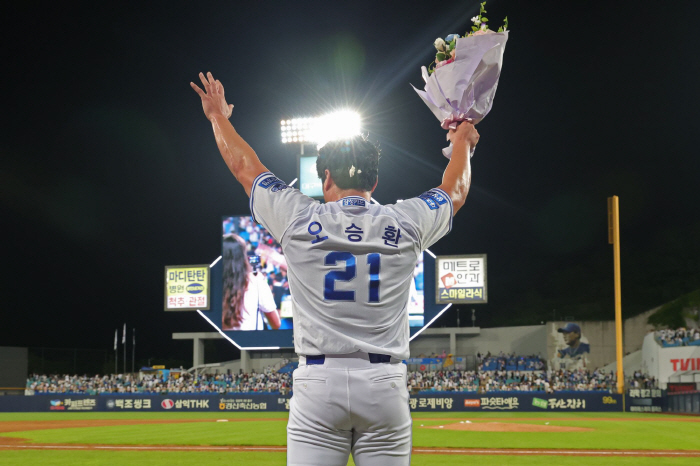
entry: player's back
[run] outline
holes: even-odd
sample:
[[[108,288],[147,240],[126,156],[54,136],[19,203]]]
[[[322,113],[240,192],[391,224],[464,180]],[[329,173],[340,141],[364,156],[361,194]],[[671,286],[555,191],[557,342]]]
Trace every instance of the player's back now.
[[[337,201],[320,204],[285,184],[268,171],[256,177],[251,193],[251,208],[254,218],[265,226],[282,246],[288,264],[288,275],[293,307],[295,352],[302,355],[343,354],[360,351],[390,355],[402,359],[409,357],[409,329],[407,307],[412,279],[418,255],[450,230],[453,210],[451,200],[441,189],[434,189],[398,204],[384,206],[373,204],[358,196],[345,197]]]
[[[313,205],[292,223],[284,236],[282,246],[287,260],[295,323],[295,343],[303,354],[351,353],[359,350],[403,357],[408,343],[407,307],[411,282],[420,250],[418,236],[412,225],[392,207],[368,203],[362,197],[347,197],[337,202]]]

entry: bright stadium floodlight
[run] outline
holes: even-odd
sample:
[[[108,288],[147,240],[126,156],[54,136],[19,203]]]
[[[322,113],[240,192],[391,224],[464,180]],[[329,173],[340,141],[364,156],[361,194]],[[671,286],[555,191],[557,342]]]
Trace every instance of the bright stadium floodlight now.
[[[335,112],[317,117],[300,118],[281,120],[281,139],[282,143],[299,143],[302,147],[302,155],[303,153],[303,144],[314,144],[320,148],[329,141],[347,139],[359,134],[361,129],[361,118],[359,114],[350,110],[342,110]]]

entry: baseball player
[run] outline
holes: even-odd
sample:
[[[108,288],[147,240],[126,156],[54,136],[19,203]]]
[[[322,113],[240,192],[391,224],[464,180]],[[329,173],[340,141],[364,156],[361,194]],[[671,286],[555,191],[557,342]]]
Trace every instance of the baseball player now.
[[[582,356],[586,353],[590,353],[590,344],[581,341],[581,331],[580,326],[572,322],[568,322],[564,327],[558,329],[557,331],[562,334],[565,343],[568,347],[558,350],[558,356],[561,358],[569,357],[574,358]]]
[[[370,197],[377,184],[379,154],[376,148],[361,137],[326,144],[319,152],[317,171],[323,181],[324,205],[291,188],[267,170],[250,147],[237,133],[228,120],[233,106],[226,103],[223,86],[209,74],[200,76],[204,89],[190,83],[201,98],[205,115],[211,122],[218,147],[229,168],[249,196],[252,218],[264,226],[282,246],[286,257],[293,308],[295,350],[301,362],[293,374],[294,394],[291,401],[287,433],[287,461],[289,465],[346,465],[351,452],[356,465],[363,466],[409,465],[411,449],[411,426],[405,365],[400,362],[409,356],[409,328],[407,306],[413,273],[419,254],[449,232],[453,215],[464,204],[470,185],[471,172],[468,154],[480,137],[472,124],[464,123],[448,134],[455,148],[439,187],[395,205],[370,204]]]

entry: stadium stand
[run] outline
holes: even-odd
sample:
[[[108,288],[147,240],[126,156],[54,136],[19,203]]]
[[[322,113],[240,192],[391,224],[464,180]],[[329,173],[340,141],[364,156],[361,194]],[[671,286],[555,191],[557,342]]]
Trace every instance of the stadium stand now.
[[[663,347],[700,346],[700,329],[696,328],[687,329],[682,327],[677,329],[664,329],[655,331],[654,335],[657,342]]]
[[[545,369],[545,363],[540,357],[535,355],[527,356],[523,356],[512,354],[505,354],[501,353],[497,356],[492,356],[490,353],[484,356],[478,355],[477,358],[479,362],[479,371],[539,371]]]
[[[534,391],[551,393],[561,391],[613,391],[616,386],[616,378],[614,373],[606,373],[602,371],[595,371],[591,373],[583,370],[575,371],[528,371],[486,370],[481,372],[471,371],[437,371],[425,372],[413,371],[409,373],[408,381],[409,389],[418,393],[445,392],[455,391],[483,393],[497,391]]]
[[[180,393],[206,394],[243,393],[259,393],[288,394],[292,389],[291,369],[297,363],[290,363],[283,367],[286,372],[274,371],[269,368],[260,373],[238,374],[194,375],[187,373],[176,376],[161,377],[154,375],[143,375],[136,377],[129,375],[82,376],[72,375],[32,375],[27,381],[27,392],[35,394],[85,394],[89,395],[112,394],[157,394]],[[460,392],[483,393],[501,391],[532,391],[548,393],[567,391],[614,391],[616,387],[616,374],[602,371],[589,372],[584,370],[574,371],[453,371],[408,371],[408,387],[413,393]],[[647,375],[636,372],[628,381],[628,388],[657,388],[657,381]]]
[[[176,377],[172,375],[162,378],[156,375],[143,375],[137,378],[130,375],[89,376],[65,375],[60,376],[32,375],[27,381],[27,390],[36,394],[48,393],[81,394],[96,395],[114,393],[155,394],[178,393],[213,394],[232,393],[279,393],[284,394],[291,390],[291,373],[274,372],[268,368],[263,373],[237,374],[195,375],[184,373]]]
[[[298,366],[298,362],[288,362],[277,371],[279,373],[292,373]]]

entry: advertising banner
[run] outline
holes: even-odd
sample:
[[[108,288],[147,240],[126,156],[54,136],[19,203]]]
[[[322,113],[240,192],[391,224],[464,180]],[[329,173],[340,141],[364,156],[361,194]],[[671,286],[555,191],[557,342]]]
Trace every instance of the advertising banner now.
[[[0,396],[0,412],[74,412],[101,411],[98,397],[83,395],[47,394],[39,396]]]
[[[698,388],[695,382],[671,382],[667,384],[667,389],[668,393],[685,393],[698,390]]]
[[[210,306],[209,291],[210,286],[209,271],[209,265],[191,265],[187,266],[165,266],[165,311],[201,310],[208,310]]]
[[[106,396],[103,404],[106,411],[216,411],[287,411],[288,400],[285,396],[270,394],[248,394],[236,395],[232,394],[212,395],[195,395],[173,394],[171,395],[136,396],[120,396],[114,395]]]
[[[410,398],[411,411],[463,411],[476,412],[499,411],[541,412],[546,411],[554,412],[595,411],[622,411],[622,395],[599,392],[572,392],[551,394],[532,392],[491,392],[483,394],[470,393],[450,395],[446,394],[424,395],[418,394]]]
[[[182,412],[186,411],[215,412],[280,412],[289,411],[290,395],[272,394],[242,394],[196,395],[180,394],[158,395],[116,394],[92,396],[73,396],[57,394],[43,394],[32,396],[0,397],[0,412],[66,412],[89,411],[112,412]],[[622,395],[599,392],[573,392],[549,394],[534,392],[495,392],[480,394],[466,393],[443,393],[411,395],[409,402],[411,411],[464,411],[468,412],[505,411],[555,412],[594,411],[622,411]],[[662,406],[662,398],[655,396],[653,404],[634,404],[634,406]]]
[[[664,411],[665,406],[664,402],[666,398],[664,392],[659,389],[629,389],[628,396],[627,410],[631,412],[655,412],[659,413]]]
[[[658,353],[658,378],[660,382],[668,382],[672,376],[680,376],[700,372],[700,346],[683,346],[685,347],[659,348]]]
[[[289,395],[269,394],[246,394],[198,395],[192,394],[144,395],[123,393],[91,396],[56,394],[42,394],[31,396],[12,396],[0,397],[0,412],[75,412],[79,411],[120,412],[182,412],[186,411],[229,412],[289,411]]]
[[[436,303],[443,304],[451,303],[460,304],[487,303],[486,272],[486,254],[479,255],[467,255],[439,256],[436,260]]]

